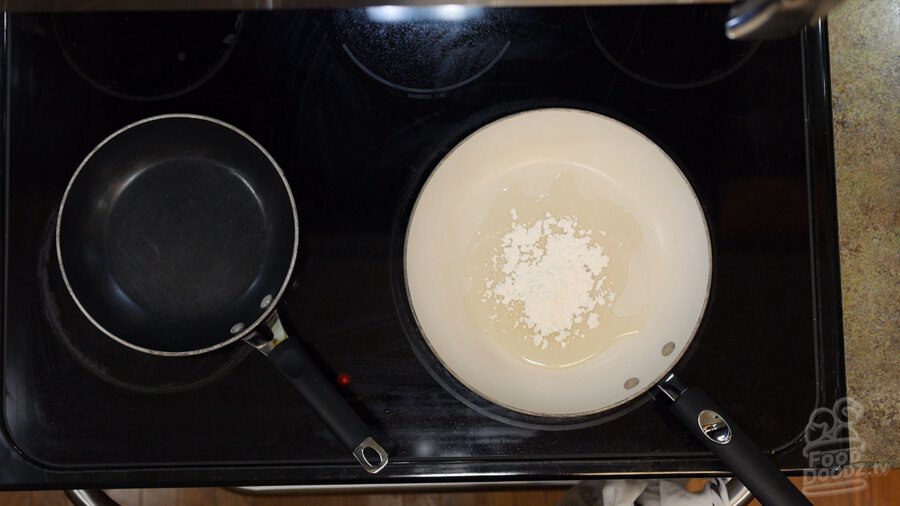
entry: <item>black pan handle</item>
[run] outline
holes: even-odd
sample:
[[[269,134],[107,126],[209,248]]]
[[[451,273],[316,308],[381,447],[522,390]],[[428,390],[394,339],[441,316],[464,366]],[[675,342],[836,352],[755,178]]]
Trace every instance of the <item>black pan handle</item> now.
[[[685,388],[674,375],[671,375],[658,386],[673,402],[671,409],[678,419],[723,462],[763,505],[789,506],[798,505],[811,506],[810,502],[737,425],[705,392],[696,387]]]
[[[388,464],[388,454],[374,439],[369,428],[350,407],[319,369],[297,339],[288,337],[284,331],[276,311],[266,320],[274,337],[262,337],[258,335],[247,338],[247,342],[266,355],[271,362],[286,380],[295,388],[337,439],[356,459],[364,469],[370,473],[378,473]]]

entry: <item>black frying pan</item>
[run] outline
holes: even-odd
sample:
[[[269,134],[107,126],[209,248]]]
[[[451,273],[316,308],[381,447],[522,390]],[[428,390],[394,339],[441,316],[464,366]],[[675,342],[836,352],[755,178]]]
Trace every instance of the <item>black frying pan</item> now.
[[[59,265],[68,291],[85,316],[101,331],[121,344],[148,354],[180,356],[208,352],[242,339],[264,354],[317,413],[339,441],[370,474],[380,471],[387,463],[387,453],[372,439],[370,431],[319,371],[297,340],[286,336],[275,308],[289,280],[298,250],[298,213],[288,184],[276,162],[255,140],[231,125],[207,117],[181,114],[151,117],[122,128],[100,143],[77,168],[63,197],[58,218],[56,240]],[[379,458],[365,454],[373,450]]]

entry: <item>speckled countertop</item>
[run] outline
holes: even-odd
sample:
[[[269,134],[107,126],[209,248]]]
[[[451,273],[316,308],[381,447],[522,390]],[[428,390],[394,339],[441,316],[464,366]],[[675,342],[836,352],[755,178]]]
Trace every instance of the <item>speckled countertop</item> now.
[[[860,402],[866,411],[849,426],[856,436],[854,443],[862,462],[885,462],[900,468],[900,309],[900,180],[900,24],[900,3],[896,0],[848,0],[829,15],[829,27],[841,264],[842,278],[844,331],[848,396]]]

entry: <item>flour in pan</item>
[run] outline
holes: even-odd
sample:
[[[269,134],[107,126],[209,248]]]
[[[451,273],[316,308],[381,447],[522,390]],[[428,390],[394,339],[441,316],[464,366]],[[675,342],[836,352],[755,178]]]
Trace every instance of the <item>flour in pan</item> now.
[[[518,310],[514,327],[523,329],[526,337],[536,346],[545,349],[552,344],[565,348],[572,338],[583,337],[578,324],[585,322],[590,330],[601,324],[597,309],[612,303],[615,295],[605,284],[604,272],[609,265],[610,259],[595,239],[593,230],[581,227],[574,216],[556,216],[548,212],[540,219],[530,223],[519,222],[516,209],[510,209],[511,228],[503,237],[492,258],[492,266],[498,278],[486,277],[484,281],[483,301]],[[597,236],[603,236],[603,231],[597,231]]]
[[[473,332],[492,340],[514,356],[530,364],[545,367],[568,367],[585,361],[601,353],[618,339],[635,333],[643,327],[645,316],[637,298],[641,286],[628,283],[632,255],[641,243],[642,233],[637,221],[625,208],[604,196],[604,185],[594,181],[595,175],[579,167],[554,167],[538,164],[512,171],[485,189],[483,207],[473,206],[469,215],[472,220],[465,253],[460,268],[465,316]]]

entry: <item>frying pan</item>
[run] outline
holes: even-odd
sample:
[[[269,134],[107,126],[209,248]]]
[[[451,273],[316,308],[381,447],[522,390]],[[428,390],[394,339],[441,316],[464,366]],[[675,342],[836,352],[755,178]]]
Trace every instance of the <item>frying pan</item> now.
[[[415,350],[427,349],[426,367],[435,362],[463,386],[485,401],[534,420],[548,419],[548,429],[559,419],[570,419],[578,423],[593,416],[599,418],[646,397],[652,389],[671,400],[671,411],[765,504],[810,504],[723,410],[699,388],[685,386],[671,372],[690,345],[705,312],[712,276],[712,249],[701,204],[680,169],[662,149],[630,126],[602,115],[574,109],[537,109],[507,116],[482,127],[451,150],[428,177],[413,206],[405,238],[404,265],[406,289],[417,330],[409,334]],[[471,293],[481,294],[487,280],[479,266],[491,264],[490,255],[475,256],[484,240],[502,244],[498,236],[484,225],[520,220],[529,229],[537,216],[578,216],[575,205],[582,201],[592,203],[579,218],[599,220],[599,240],[610,253],[609,268],[619,261],[628,278],[611,304],[614,316],[641,313],[640,325],[620,335],[601,338],[586,328],[584,337],[569,341],[569,350],[584,350],[589,339],[607,339],[606,347],[585,358],[553,364],[540,363],[542,350],[518,353],[489,321],[470,309]],[[632,228],[639,231],[640,243],[627,257],[613,254]],[[544,288],[546,305],[565,295],[571,284],[556,293]],[[519,340],[532,337],[518,329],[510,335]],[[568,194],[554,196],[564,180]],[[511,210],[509,202],[521,204],[517,211]],[[509,200],[513,194],[521,195],[518,201]],[[563,276],[558,265],[553,275]]]
[[[276,309],[294,268],[298,247],[298,217],[293,195],[278,164],[260,144],[236,127],[212,118],[186,114],[172,114],[147,118],[120,129],[98,145],[74,172],[62,199],[55,232],[58,262],[67,290],[87,320],[117,342],[141,352],[175,358],[208,352],[241,340],[260,351],[303,398],[366,471],[376,473],[387,464],[388,455],[371,436],[371,431],[323,376],[297,339],[287,336]]]

